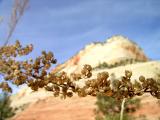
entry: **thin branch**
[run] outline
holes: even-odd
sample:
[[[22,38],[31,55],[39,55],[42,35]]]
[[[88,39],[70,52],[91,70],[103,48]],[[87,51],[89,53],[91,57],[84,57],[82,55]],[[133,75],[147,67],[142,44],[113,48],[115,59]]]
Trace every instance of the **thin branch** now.
[[[27,6],[28,6],[29,0],[15,0],[14,3],[12,11],[10,20],[8,25],[9,27],[9,28],[6,40],[5,41],[4,46],[6,46],[8,44],[9,40],[11,37],[20,19],[23,15],[25,10],[26,10]]]
[[[1,17],[0,15],[0,25],[2,23],[3,19],[2,15]]]

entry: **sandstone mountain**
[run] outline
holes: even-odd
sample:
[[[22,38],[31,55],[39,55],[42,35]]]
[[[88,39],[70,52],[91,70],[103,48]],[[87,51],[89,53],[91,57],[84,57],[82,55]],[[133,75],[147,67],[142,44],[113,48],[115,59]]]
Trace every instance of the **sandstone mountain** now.
[[[84,64],[89,64],[93,67],[99,66],[97,65],[104,62],[105,62],[109,64],[113,64],[118,62],[121,60],[130,59],[134,59],[142,61],[147,61],[148,59],[145,55],[141,48],[133,42],[124,37],[119,35],[120,36],[114,36],[106,40],[105,42],[101,43],[92,43],[88,45],[86,45],[84,49],[80,51],[70,59],[63,64],[58,65],[53,71],[54,72],[62,71],[67,71],[68,73],[75,72],[79,72],[79,71]]]
[[[92,67],[100,69],[93,69],[93,79],[98,72],[107,71],[110,75],[110,79],[120,78],[124,73],[125,70],[131,70],[133,73],[132,80],[137,79],[140,75],[144,75],[146,77],[151,77],[159,79],[160,67],[160,61],[150,61],[146,56],[143,51],[138,45],[126,38],[122,36],[114,36],[101,43],[93,43],[89,45],[86,45],[86,47],[75,55],[70,59],[64,63],[57,66],[52,72],[55,73],[62,71],[66,71],[68,73],[75,72],[79,72],[81,68],[82,68],[84,64],[89,64],[93,66]],[[64,120],[62,119],[71,120],[71,119],[78,120],[94,120],[94,114],[93,110],[96,106],[95,105],[96,98],[94,97],[78,98],[80,97],[75,96],[72,98],[65,100],[61,100],[58,98],[53,98],[52,93],[45,91],[43,88],[36,92],[31,91],[31,89],[26,87],[21,90],[15,95],[11,97],[13,107],[22,106],[27,104],[29,105],[24,111],[17,114],[12,120],[44,120],[47,115],[47,120]],[[148,106],[155,107],[155,111],[160,110],[158,106],[154,104],[156,100],[147,96],[142,97],[143,105],[148,104]],[[107,63],[107,65],[112,65],[112,67],[103,67],[105,68],[97,67],[102,63]],[[158,113],[156,111],[157,115],[149,114],[148,116],[152,118],[157,118]],[[76,83],[83,86],[84,80]],[[140,113],[148,114],[147,111],[142,110]],[[129,62],[127,61],[132,60]],[[151,109],[147,108],[145,109]]]

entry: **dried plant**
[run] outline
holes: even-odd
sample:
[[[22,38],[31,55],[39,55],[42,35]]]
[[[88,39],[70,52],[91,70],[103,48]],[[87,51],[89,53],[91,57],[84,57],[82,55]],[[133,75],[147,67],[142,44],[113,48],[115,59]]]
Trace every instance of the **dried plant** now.
[[[13,84],[18,85],[27,84],[33,90],[38,90],[38,88],[44,88],[49,91],[53,91],[55,97],[60,95],[64,97],[70,97],[74,94],[72,93],[77,93],[78,95],[83,97],[88,95],[95,96],[98,94],[100,94],[113,97],[117,99],[130,98],[131,98],[138,95],[139,96],[144,94],[145,93],[150,93],[150,94],[158,99],[160,99],[160,83],[154,79],[152,78],[144,78],[146,77],[140,75],[139,80],[135,80],[135,83],[131,82],[131,80],[132,72],[127,70],[125,71],[125,75],[119,80],[114,81],[112,85],[111,82],[108,78],[109,78],[109,73],[105,71],[97,74],[97,78],[93,79],[91,79],[92,73],[92,67],[89,65],[84,65],[84,66],[81,72],[77,74],[73,73],[69,75],[68,76],[66,72],[60,72],[59,74],[55,74],[51,72],[47,72],[51,66],[51,64],[55,64],[56,60],[52,52],[47,52],[43,51],[41,56],[36,58],[35,60],[19,61],[16,60],[16,57],[26,55],[30,53],[33,49],[33,45],[27,45],[26,47],[22,47],[19,41],[17,41],[15,45],[5,46],[1,47],[0,50],[0,73],[4,76],[5,80],[0,85],[0,89],[1,87],[4,91],[8,91],[10,92],[12,91],[10,87],[6,81],[12,81]],[[77,86],[75,81],[77,81],[81,79],[88,79],[85,83],[85,87],[79,87]]]
[[[84,66],[80,73],[72,73],[69,75],[63,71],[56,74],[48,71],[52,64],[56,64],[57,60],[54,57],[53,52],[48,52],[42,51],[42,55],[38,57],[34,60],[18,61],[17,58],[23,56],[28,55],[33,49],[33,44],[23,47],[18,40],[14,45],[8,45],[0,47],[0,74],[4,77],[4,81],[0,82],[0,87],[3,91],[12,92],[12,88],[9,86],[8,81],[9,81],[13,84],[18,86],[23,84],[27,84],[32,90],[36,91],[40,88],[44,88],[48,91],[52,91],[55,97],[61,96],[61,98],[72,97],[74,93],[79,95],[77,96],[84,97],[88,95],[95,96],[99,94],[104,96],[108,96],[116,99],[117,100],[122,100],[121,112],[120,116],[121,120],[123,119],[123,115],[125,99],[132,98],[136,96],[140,96],[146,93],[150,93],[154,97],[160,100],[160,82],[152,78],[145,78],[144,76],[140,76],[138,80],[135,80],[135,82],[131,82],[132,71],[125,70],[125,75],[121,79],[110,82],[112,81],[109,78],[109,73],[105,71],[97,74],[97,77],[93,79],[92,76],[92,67],[89,65],[84,65]],[[78,86],[76,81],[82,80],[85,79],[85,84],[82,88]]]
[[[4,45],[7,45],[9,41],[9,40],[11,37],[17,25],[17,24],[23,15],[28,5],[29,0],[14,0],[14,3],[10,19],[9,24],[8,23],[9,28],[6,40],[5,41]]]
[[[2,15],[1,17],[0,15],[0,25],[2,23],[3,19]]]

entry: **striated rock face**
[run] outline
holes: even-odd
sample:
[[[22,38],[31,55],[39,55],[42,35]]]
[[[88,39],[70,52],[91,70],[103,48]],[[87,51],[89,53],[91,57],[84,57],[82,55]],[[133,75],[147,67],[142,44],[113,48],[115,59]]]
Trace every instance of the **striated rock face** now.
[[[11,96],[11,98],[10,98],[12,102],[11,101],[11,106],[15,108],[16,107],[22,107],[29,104],[30,103],[36,102],[36,101],[44,99],[50,96],[53,96],[52,92],[45,91],[44,89],[40,89],[37,91],[32,91],[29,87],[25,87],[23,88],[16,94]]]
[[[67,98],[66,100],[60,100],[59,98],[55,98],[51,97],[37,102],[32,104],[22,112],[18,114],[11,119],[12,120],[95,120],[95,116],[94,109],[96,108],[95,101],[96,103],[96,98],[94,97],[90,97],[80,98],[76,96],[75,96],[71,98]],[[160,109],[159,105],[157,103],[157,99],[147,95],[146,94],[143,98],[141,106],[133,115],[138,117],[139,116],[146,115],[147,119],[148,120],[159,120],[158,118],[160,114],[160,112],[159,114]],[[138,120],[143,120],[141,119],[135,119]]]
[[[143,61],[147,61],[148,59],[145,55],[141,48],[136,44],[129,40],[129,39],[122,36],[113,36],[105,41],[104,43],[93,43],[89,45],[85,45],[87,46],[77,54],[63,64],[57,66],[53,71],[55,73],[61,71],[67,71],[68,73],[75,72],[79,72],[79,71],[84,64],[89,64],[93,67],[97,66],[100,63],[106,62],[109,64],[113,64],[121,60],[130,59],[134,59]]]
[[[50,97],[43,100],[40,100],[32,104],[30,104],[28,108],[22,112],[16,115],[12,120],[94,120],[95,115],[94,114],[95,105],[96,99],[95,97],[90,97],[80,98],[76,96],[73,96],[75,97],[64,99],[66,100],[62,100],[59,98]]]

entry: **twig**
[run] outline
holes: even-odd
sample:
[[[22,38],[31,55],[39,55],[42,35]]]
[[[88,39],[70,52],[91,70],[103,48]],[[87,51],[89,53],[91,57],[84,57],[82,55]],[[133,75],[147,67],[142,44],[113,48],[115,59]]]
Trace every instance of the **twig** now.
[[[9,40],[11,37],[20,19],[23,15],[25,10],[26,10],[26,9],[28,5],[29,0],[15,0],[14,3],[14,4],[11,16],[9,23],[9,29],[6,40],[4,44],[5,47],[8,43],[9,41]]]

